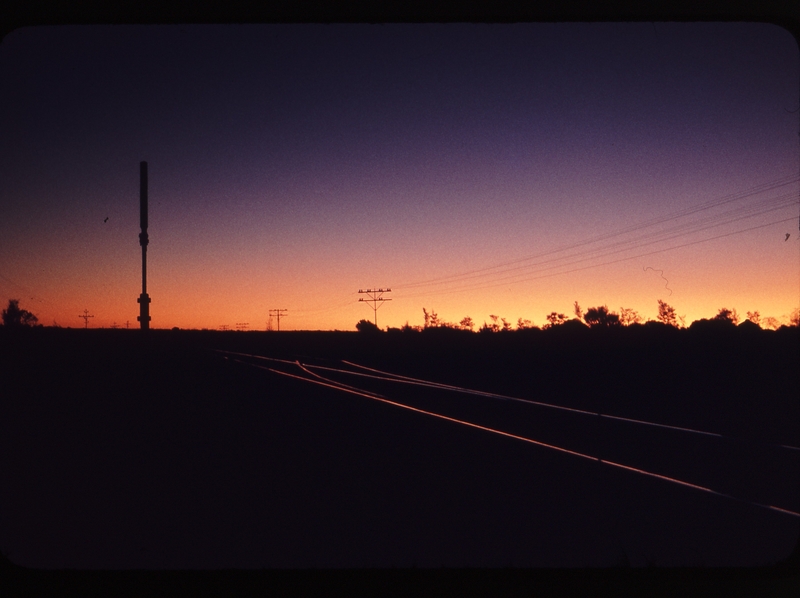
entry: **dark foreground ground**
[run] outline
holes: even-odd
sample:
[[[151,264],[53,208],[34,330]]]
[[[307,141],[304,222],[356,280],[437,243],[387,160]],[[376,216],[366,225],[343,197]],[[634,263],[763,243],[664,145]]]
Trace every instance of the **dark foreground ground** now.
[[[33,584],[122,584],[141,592],[193,582],[205,588],[244,584],[294,593],[339,587],[368,593],[419,592],[455,587],[479,593],[520,587],[554,591],[586,587],[633,592],[672,587],[675,594],[724,587],[739,595],[797,589],[797,567],[779,566],[797,552],[800,519],[754,506],[753,502],[800,511],[800,454],[774,445],[800,446],[800,400],[797,393],[798,329],[767,332],[730,328],[706,331],[628,330],[613,335],[590,330],[495,334],[228,333],[155,330],[146,339],[137,331],[38,329],[23,335],[0,335],[0,550],[4,553],[3,580]],[[341,359],[408,376],[539,401],[723,434],[725,439],[611,421],[467,395],[342,377],[391,399],[707,487],[743,500],[732,500],[334,390],[287,378],[224,357],[217,349],[339,367]]]

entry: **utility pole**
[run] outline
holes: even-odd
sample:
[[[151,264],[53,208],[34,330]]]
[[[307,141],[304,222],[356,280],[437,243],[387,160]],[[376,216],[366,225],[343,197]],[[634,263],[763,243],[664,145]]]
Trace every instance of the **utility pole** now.
[[[359,302],[371,302],[374,313],[375,326],[377,327],[377,310],[380,308],[384,301],[391,301],[391,299],[382,297],[383,293],[391,292],[391,289],[368,289],[364,290],[360,289],[358,291],[359,294],[367,294],[368,298],[359,298]]]
[[[85,319],[85,329],[88,329],[88,318],[94,317],[94,315],[89,315],[88,309],[85,309],[83,315],[80,315],[77,317]]]
[[[280,319],[282,315],[285,317],[285,313],[289,310],[282,308],[279,309],[275,309],[269,310],[269,313],[270,317],[274,315],[278,316],[277,317],[277,331],[280,331]]]
[[[249,326],[249,323],[236,323],[235,325],[237,329],[237,331],[242,331],[246,330]]]
[[[224,325],[220,325],[219,328],[220,331],[227,331],[229,327],[228,325],[222,324]]]

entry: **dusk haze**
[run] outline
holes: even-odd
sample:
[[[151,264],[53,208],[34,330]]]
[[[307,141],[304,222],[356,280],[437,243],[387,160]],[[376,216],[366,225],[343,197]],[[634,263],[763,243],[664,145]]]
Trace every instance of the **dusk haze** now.
[[[645,319],[655,319],[660,298],[672,305],[687,324],[725,308],[756,312],[787,325],[800,299],[798,48],[793,36],[776,25],[755,23],[523,24],[152,26],[33,27],[16,30],[0,46],[1,107],[0,296],[17,298],[46,325],[81,327],[84,308],[95,316],[89,327],[138,326],[141,263],[139,243],[139,163],[149,163],[148,288],[152,328],[268,328],[270,310],[285,309],[281,330],[353,330],[357,321],[375,316],[357,290],[391,288],[378,315],[381,328],[423,324],[423,307],[456,324],[468,315],[479,326],[492,315],[542,326],[551,311],[571,313],[573,304],[634,309]]]

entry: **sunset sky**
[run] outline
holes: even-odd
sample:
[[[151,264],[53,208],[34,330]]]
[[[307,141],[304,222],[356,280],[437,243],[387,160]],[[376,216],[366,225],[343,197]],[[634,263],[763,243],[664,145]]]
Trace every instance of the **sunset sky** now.
[[[358,289],[392,288],[378,314],[379,327],[423,323],[423,307],[454,323],[469,315],[479,327],[492,314],[541,326],[552,310],[571,315],[574,301],[585,307],[634,308],[645,318],[654,318],[661,298],[689,323],[726,307],[783,319],[800,305],[800,61],[795,38],[776,25],[748,23],[64,26],[16,29],[1,42],[0,55],[0,303],[15,297],[45,325],[84,327],[84,308],[91,314],[90,327],[135,326],[142,275],[139,235],[139,162],[149,162],[148,288],[153,328],[215,328],[247,321],[251,330],[266,329],[270,310],[287,309],[281,330],[354,330],[358,320],[374,318]]]

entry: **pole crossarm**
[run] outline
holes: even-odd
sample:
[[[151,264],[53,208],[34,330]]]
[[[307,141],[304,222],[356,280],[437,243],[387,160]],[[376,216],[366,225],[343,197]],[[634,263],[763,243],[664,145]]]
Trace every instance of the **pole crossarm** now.
[[[382,306],[384,301],[391,301],[391,298],[384,298],[383,293],[391,292],[391,288],[378,288],[376,289],[359,289],[358,294],[366,294],[368,298],[359,298],[359,302],[373,303],[371,306],[374,312],[374,323],[377,328],[377,310]]]
[[[89,315],[88,309],[85,309],[83,314],[78,316],[79,318],[83,318],[85,321],[85,328],[89,329],[88,328],[88,318],[92,318],[95,316],[93,315]]]
[[[280,331],[280,320],[281,316],[286,317],[286,313],[288,310],[284,308],[280,308],[278,309],[273,309],[269,310],[269,314],[270,318],[274,315],[278,316],[277,317],[277,331]]]

